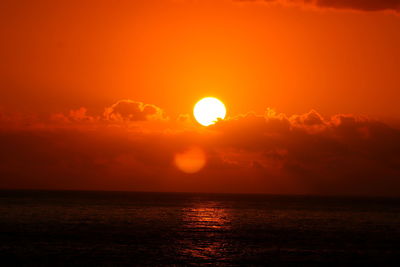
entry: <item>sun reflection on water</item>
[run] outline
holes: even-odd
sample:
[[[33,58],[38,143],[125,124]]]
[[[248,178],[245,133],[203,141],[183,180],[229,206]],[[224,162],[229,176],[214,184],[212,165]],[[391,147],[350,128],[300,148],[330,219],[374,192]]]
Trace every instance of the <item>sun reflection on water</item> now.
[[[231,221],[229,211],[218,202],[202,202],[183,209],[183,220],[184,226],[182,230],[183,232],[183,237],[181,241],[181,255],[192,258],[199,263],[216,262],[223,262],[229,260],[229,253],[231,245],[228,241],[227,236],[231,227]]]

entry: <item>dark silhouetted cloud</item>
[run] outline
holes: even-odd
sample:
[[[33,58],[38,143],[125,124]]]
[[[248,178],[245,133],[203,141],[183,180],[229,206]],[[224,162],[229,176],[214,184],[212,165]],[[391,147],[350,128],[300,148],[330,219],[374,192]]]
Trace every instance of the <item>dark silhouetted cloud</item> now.
[[[400,196],[400,130],[382,122],[364,117],[339,114],[326,119],[315,111],[289,117],[268,109],[263,116],[251,113],[220,121],[206,129],[189,120],[187,116],[182,116],[175,121],[156,120],[142,121],[152,116],[165,117],[159,108],[133,101],[118,103],[109,108],[106,116],[89,116],[84,108],[71,111],[55,123],[50,120],[32,123],[19,123],[19,127],[10,126],[15,117],[1,116],[7,123],[0,123],[0,188],[90,189],[115,190],[178,191],[241,192],[390,195]],[[193,174],[182,173],[174,164],[174,157],[195,146],[205,157],[205,167]],[[118,127],[108,127],[115,124],[115,120],[119,121]]]
[[[277,3],[285,5],[299,5],[312,6],[321,8],[344,9],[350,10],[371,11],[391,11],[400,12],[400,0],[259,0],[238,0],[236,1],[249,2],[258,2]]]

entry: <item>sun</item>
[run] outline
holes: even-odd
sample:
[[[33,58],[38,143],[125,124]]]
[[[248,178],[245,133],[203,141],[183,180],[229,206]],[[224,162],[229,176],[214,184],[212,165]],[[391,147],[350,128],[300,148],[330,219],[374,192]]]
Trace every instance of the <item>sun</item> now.
[[[204,126],[208,126],[213,124],[219,119],[224,119],[226,115],[226,110],[225,106],[221,101],[216,98],[212,97],[206,97],[197,102],[195,106],[194,107],[193,113],[195,118],[200,124]]]

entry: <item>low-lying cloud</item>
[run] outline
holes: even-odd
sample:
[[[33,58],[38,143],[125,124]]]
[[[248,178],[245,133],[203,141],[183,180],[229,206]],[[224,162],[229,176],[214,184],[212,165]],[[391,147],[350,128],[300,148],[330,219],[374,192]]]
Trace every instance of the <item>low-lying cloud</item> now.
[[[400,196],[400,131],[382,122],[364,117],[339,114],[326,119],[315,111],[290,117],[269,110],[264,114],[246,114],[220,121],[207,129],[187,119],[163,120],[165,112],[158,107],[132,101],[128,101],[110,107],[102,114],[89,116],[84,108],[57,115],[57,124],[52,121],[20,123],[18,127],[11,127],[10,118],[4,115],[0,133],[0,188],[84,189],[159,191],[253,192],[262,193],[352,194]],[[190,174],[180,171],[174,164],[175,157],[193,146],[204,152],[206,164],[199,172]],[[112,127],[117,120],[120,127]],[[143,124],[143,119],[153,124]],[[140,124],[141,128],[130,126]]]
[[[158,107],[154,105],[144,103],[130,100],[121,100],[105,109],[104,116],[107,120],[120,121],[136,121],[157,120],[161,120],[165,119],[163,111]]]

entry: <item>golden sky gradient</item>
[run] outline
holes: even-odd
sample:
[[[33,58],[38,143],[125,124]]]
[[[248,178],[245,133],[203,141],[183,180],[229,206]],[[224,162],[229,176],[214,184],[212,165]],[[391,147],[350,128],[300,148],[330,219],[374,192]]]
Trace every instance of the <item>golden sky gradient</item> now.
[[[1,2],[0,15],[0,121],[2,150],[0,156],[0,188],[98,189],[160,191],[259,192],[280,193],[340,193],[400,195],[400,132],[396,125],[400,119],[400,0],[371,1],[346,0],[284,1],[174,0],[103,1],[5,1]],[[193,104],[205,96],[215,96],[223,101],[228,110],[227,119],[207,128],[199,126],[192,117]],[[182,173],[174,164],[174,158],[193,148],[206,158],[204,168],[193,174]]]

